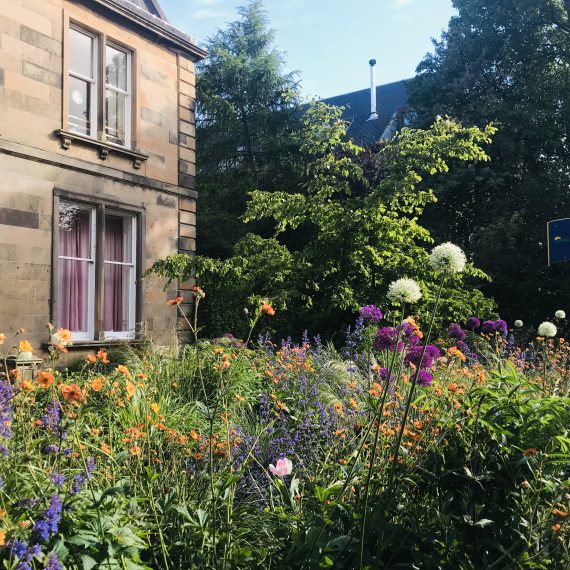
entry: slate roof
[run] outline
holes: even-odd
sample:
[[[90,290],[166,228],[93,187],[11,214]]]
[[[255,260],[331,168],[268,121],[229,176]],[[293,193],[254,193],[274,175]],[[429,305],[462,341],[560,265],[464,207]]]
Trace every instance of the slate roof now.
[[[158,17],[166,21],[166,17],[157,0],[125,0],[128,2],[149,13],[154,16]]]
[[[350,122],[347,133],[355,143],[365,147],[370,146],[382,139],[392,138],[396,130],[402,126],[407,107],[407,100],[406,80],[380,85],[376,87],[378,119],[370,121],[370,88],[328,98],[322,101],[328,104],[346,107],[341,117]]]
[[[204,49],[198,46],[197,41],[192,37],[170,24],[167,19],[157,0],[74,0],[85,5],[92,9],[99,9],[104,13],[115,18],[119,18],[121,22],[126,21],[147,35],[160,38],[160,40],[186,54],[190,54],[195,61],[199,61],[208,55]]]

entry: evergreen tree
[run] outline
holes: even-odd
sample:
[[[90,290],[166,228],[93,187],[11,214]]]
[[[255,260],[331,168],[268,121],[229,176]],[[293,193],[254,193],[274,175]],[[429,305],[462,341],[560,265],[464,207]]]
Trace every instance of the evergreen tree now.
[[[491,163],[463,163],[438,185],[438,203],[428,207],[422,220],[438,240],[452,240],[473,254],[475,262],[494,279],[484,290],[498,300],[501,313],[512,319],[517,318],[537,323],[570,300],[570,262],[547,268],[546,222],[552,219],[570,217],[570,0],[453,0],[459,14],[452,18],[447,31],[418,67],[418,76],[411,84],[410,100],[416,112],[417,127],[428,125],[436,115],[449,115],[466,124],[482,125],[492,122],[499,128],[490,151]]]
[[[248,193],[258,188],[294,187],[298,178],[298,144],[294,136],[299,128],[301,113],[297,110],[300,99],[296,73],[284,73],[284,59],[282,54],[273,47],[274,33],[268,26],[268,21],[260,0],[255,0],[238,10],[240,18],[215,34],[207,43],[209,56],[198,68],[197,91],[197,148],[199,205],[198,228],[199,239],[198,243],[199,253],[217,258],[230,256],[233,246],[245,232],[240,216],[244,213]]]

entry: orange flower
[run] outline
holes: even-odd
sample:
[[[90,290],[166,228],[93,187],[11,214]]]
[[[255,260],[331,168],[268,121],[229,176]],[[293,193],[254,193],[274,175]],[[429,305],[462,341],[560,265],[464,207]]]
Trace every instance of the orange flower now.
[[[245,397],[239,394],[236,394],[235,397],[236,401],[241,402],[245,401]]]
[[[85,396],[83,392],[79,386],[76,383],[71,385],[63,385],[59,388],[65,400],[70,403],[80,403],[85,401]]]
[[[456,383],[450,383],[448,386],[448,391],[453,393],[454,392],[456,391],[458,387]]]
[[[4,343],[6,339],[6,335],[4,333],[0,333],[0,345],[4,344]]]
[[[138,446],[134,446],[130,448],[130,451],[131,455],[135,456],[136,455],[140,455],[142,451],[140,447]]]
[[[205,298],[206,294],[204,290],[197,286],[194,286],[192,290],[195,296],[201,298]]]
[[[61,352],[62,353],[68,353],[68,350],[63,342],[59,342],[55,344],[55,348]]]
[[[343,411],[343,404],[339,402],[338,402],[334,404],[334,407],[337,413],[342,415]]]
[[[181,304],[184,300],[184,298],[180,296],[173,299],[169,299],[167,302],[167,304],[172,306]]]
[[[30,342],[26,340],[21,340],[18,345],[20,352],[32,352],[33,348]]]
[[[133,397],[136,392],[136,388],[134,384],[129,380],[127,380],[126,385],[126,390],[129,397]]]
[[[557,523],[557,524],[552,525],[551,528],[552,532],[555,533],[559,532],[561,528],[561,525]]]
[[[537,451],[535,448],[529,448],[522,452],[525,457],[532,456],[536,455]]]
[[[458,349],[454,346],[453,346],[449,348],[447,352],[450,357],[455,357],[459,358],[463,363],[467,360],[465,355]]]
[[[409,316],[406,320],[411,325],[413,329],[413,333],[412,334],[416,336],[420,339],[422,339],[424,335],[423,334],[419,327],[419,326],[413,317]]]
[[[86,357],[86,361],[90,363],[95,363],[97,359],[95,355],[93,354],[88,354]]]
[[[275,315],[275,311],[271,304],[267,303],[263,303],[261,307],[262,312],[263,312],[271,316]]]
[[[62,342],[67,342],[71,341],[72,337],[72,333],[67,329],[62,328],[58,329],[56,334],[57,334]]]
[[[36,378],[37,384],[43,388],[49,388],[55,381],[55,377],[51,372],[47,371],[40,370],[37,374]]]
[[[104,364],[108,364],[109,362],[107,352],[103,350],[99,350],[96,355],[99,360]]]
[[[101,446],[101,451],[106,454],[109,455],[111,454],[111,449],[109,445],[105,443],[102,443]]]
[[[0,530],[0,546],[4,546],[6,541],[6,534],[4,530]]]
[[[158,404],[154,402],[150,405],[151,410],[155,413],[158,413],[160,408],[159,404]]]
[[[105,381],[104,377],[99,377],[94,379],[91,383],[91,389],[95,392],[99,392],[103,389]]]
[[[129,367],[127,367],[123,365],[118,365],[116,370],[120,373],[123,374],[129,378],[131,378],[131,374],[128,368]]]
[[[21,386],[22,390],[26,392],[32,391],[34,390],[34,386],[31,381],[25,380],[22,384]]]

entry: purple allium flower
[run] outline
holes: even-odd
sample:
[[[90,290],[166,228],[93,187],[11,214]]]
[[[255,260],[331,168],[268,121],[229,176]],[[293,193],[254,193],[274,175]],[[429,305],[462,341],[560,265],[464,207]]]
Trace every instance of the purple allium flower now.
[[[461,341],[457,341],[456,343],[456,347],[461,351],[464,353],[469,350],[469,347],[465,342]]]
[[[460,324],[456,323],[451,323],[448,328],[448,336],[451,338],[461,341],[465,339],[466,338],[466,334],[462,329]]]
[[[495,326],[495,328],[498,333],[505,334],[508,332],[508,327],[507,322],[501,319],[499,319],[494,322]]]
[[[421,370],[418,375],[418,385],[425,387],[429,386],[433,380],[433,375],[429,372],[426,370]]]
[[[494,334],[496,331],[496,326],[494,321],[493,321],[488,320],[483,322],[482,328],[482,332],[485,334]]]
[[[394,350],[394,344],[398,335],[397,331],[390,327],[383,327],[378,330],[374,339],[374,349],[379,352],[386,350]],[[403,350],[404,344],[402,341],[398,341],[397,351],[400,352]]]
[[[53,553],[48,556],[46,563],[45,570],[62,570],[62,567],[56,554],[54,553]]]
[[[432,367],[435,359],[440,356],[440,351],[435,345],[427,345],[422,361],[421,368],[424,369],[428,369]],[[406,357],[405,361],[407,365],[413,364],[418,367],[422,352],[422,346],[415,346],[410,348]]]
[[[377,324],[383,319],[383,315],[380,309],[374,305],[368,305],[360,308],[360,314],[364,320],[372,324]]]
[[[466,328],[472,331],[479,328],[481,326],[481,322],[480,321],[477,317],[473,316],[469,318],[468,317],[466,324]]]

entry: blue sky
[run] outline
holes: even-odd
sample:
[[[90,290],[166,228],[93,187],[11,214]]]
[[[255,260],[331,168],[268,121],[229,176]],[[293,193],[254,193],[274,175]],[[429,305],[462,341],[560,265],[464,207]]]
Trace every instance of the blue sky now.
[[[286,54],[288,70],[300,71],[304,96],[326,97],[365,88],[369,85],[369,58],[378,60],[378,83],[385,83],[411,77],[423,55],[431,49],[431,37],[439,38],[453,13],[452,0],[265,0],[264,4],[272,27],[276,30],[276,46]],[[159,0],[171,23],[194,37],[201,43],[219,28],[224,28],[226,23],[237,18],[236,7],[246,4],[247,0]]]

